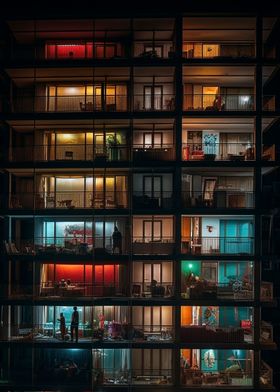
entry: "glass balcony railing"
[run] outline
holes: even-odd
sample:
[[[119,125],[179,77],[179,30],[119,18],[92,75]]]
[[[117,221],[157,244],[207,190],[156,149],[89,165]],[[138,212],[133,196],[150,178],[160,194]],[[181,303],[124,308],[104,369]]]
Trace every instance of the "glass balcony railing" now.
[[[159,298],[169,298],[174,296],[175,288],[174,283],[172,282],[158,282],[154,285],[153,286],[151,282],[148,282],[150,283],[133,281],[132,283],[131,292],[131,296],[135,298],[145,298],[145,299],[158,297]]]
[[[253,254],[254,250],[254,237],[182,237],[181,252],[185,254],[198,254],[196,255],[205,254],[229,254],[244,255]]]
[[[103,256],[114,254],[119,255],[128,253],[129,247],[127,243],[127,240],[123,235],[121,241],[114,242],[111,235],[110,237],[104,236],[86,236],[77,234],[76,236],[53,237],[49,236],[41,237],[36,237],[28,239],[21,239],[14,241],[5,242],[4,244],[6,253],[13,255],[41,255],[58,256],[62,254],[67,255],[75,255],[84,256],[88,255]]]
[[[110,112],[128,111],[128,98],[126,94],[117,94],[112,96],[107,95],[105,100],[103,101],[100,96],[78,95],[49,97],[36,95],[35,97],[25,96],[20,96],[14,97],[12,109],[12,112],[89,112],[97,112],[101,111]]]
[[[108,321],[104,327],[92,326],[90,322],[80,323],[78,328],[79,338],[78,343],[84,343],[98,341],[107,342],[109,343],[116,340],[126,342],[126,341],[152,343],[154,342],[161,343],[173,342],[174,332],[172,325],[133,325],[130,323],[123,323],[113,320],[115,321]],[[12,324],[6,326],[5,332],[1,329],[0,336],[0,340],[5,341],[22,341],[47,342],[58,343],[64,341],[66,342],[70,340],[71,323],[66,322],[65,335],[62,336],[59,323],[50,322],[46,322],[42,324],[31,323],[25,324]],[[6,332],[9,331],[9,336]]]
[[[171,191],[153,192],[155,193],[148,192],[138,191],[140,192],[134,191],[133,192],[133,208],[138,209],[159,209],[172,208],[174,204],[173,201],[173,192]]]
[[[155,95],[150,95],[146,96],[142,94],[134,94],[134,111],[171,111],[175,110],[175,96],[173,93],[167,94],[156,94],[155,92]]]
[[[34,209],[65,209],[86,208],[101,209],[128,208],[128,192],[124,191],[109,191],[105,192],[79,191],[58,191],[54,192],[49,192],[44,194],[43,192],[37,193],[14,193],[10,195],[10,202],[9,207],[12,209]]]
[[[156,237],[156,236],[152,238],[150,237],[142,237],[134,236],[133,239],[132,249],[134,254],[170,254],[174,252],[174,249],[175,241],[173,237]]]
[[[253,300],[254,296],[254,290],[252,281],[248,281],[236,279],[228,282],[229,283],[212,282],[200,278],[193,282],[186,283],[184,290],[182,290],[181,294],[182,298],[187,299],[220,299],[239,300]]]
[[[182,192],[182,203],[184,208],[190,208],[194,207],[201,208],[248,208],[254,208],[254,192],[250,191],[246,191],[229,189],[217,189],[212,192],[207,192],[204,194],[200,191]]]
[[[203,160],[210,161],[250,161],[255,160],[255,145],[251,143],[210,143],[183,143],[182,154],[182,159],[185,161],[199,161]]]
[[[254,111],[255,103],[254,105],[255,99],[254,95],[250,94],[221,94],[217,95],[213,94],[184,94],[184,110],[187,111]]]
[[[113,146],[99,147],[94,147],[93,145],[79,144],[67,144],[63,145],[54,145],[50,146],[44,145],[38,145],[22,147],[12,147],[11,150],[10,160],[13,162],[38,162],[45,161],[43,162],[60,161],[78,161],[76,160],[85,161],[107,161],[111,162],[116,161],[125,161],[129,159],[129,147],[126,145],[122,145],[118,144]]]
[[[149,160],[156,161],[161,161],[174,160],[175,158],[175,148],[172,144],[152,145],[135,144],[134,142],[133,147],[133,160],[138,161],[145,161]]]
[[[238,371],[234,370],[231,372],[226,369],[223,371],[206,371],[191,369],[181,369],[181,384],[184,385],[198,387],[198,386],[206,388],[213,387],[218,387],[224,390],[229,387],[238,386],[253,387],[253,371],[246,371],[242,369]]]
[[[245,43],[231,42],[233,43],[205,42],[194,43],[192,42],[184,41],[183,46],[183,57],[187,59],[200,59],[209,60],[217,58],[233,59],[238,58],[242,58],[246,59],[255,57],[255,44],[251,43]]]
[[[253,327],[246,329],[239,327],[225,327],[215,326],[214,328],[203,325],[191,325],[189,326],[182,326],[180,336],[181,342],[186,343],[191,343],[195,342],[200,343],[221,343],[230,344],[234,343],[238,344],[251,343],[253,342]]]

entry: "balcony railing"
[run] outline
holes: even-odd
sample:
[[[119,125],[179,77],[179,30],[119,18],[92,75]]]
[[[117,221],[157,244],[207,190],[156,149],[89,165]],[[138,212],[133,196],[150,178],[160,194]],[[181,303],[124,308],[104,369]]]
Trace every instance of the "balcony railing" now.
[[[134,142],[133,147],[133,160],[138,161],[147,161],[151,160],[153,161],[164,160],[162,161],[170,160],[174,160],[175,158],[175,149],[173,145],[171,144],[156,145],[150,146],[145,146],[142,144],[135,144]]]
[[[158,94],[152,95],[146,96],[142,94],[135,94],[134,97],[134,111],[171,111],[175,110],[175,95],[173,94]]]
[[[253,94],[221,94],[217,95],[213,94],[184,94],[184,110],[187,111],[250,111],[254,111],[254,103],[255,99]]]
[[[181,296],[185,299],[217,299],[244,300],[253,300],[254,296],[253,285],[252,280],[248,282],[243,281],[238,279],[234,281],[228,283],[212,282],[207,281],[202,278],[198,281],[193,283],[186,283],[186,287],[182,291]]]
[[[210,327],[203,325],[193,325],[189,326],[181,326],[181,342],[186,343],[192,343],[194,342],[199,343],[203,342],[212,343],[241,343],[239,344],[248,343],[252,343],[253,339],[253,328],[246,330],[240,327],[223,327],[215,326],[214,329]]]
[[[43,96],[38,96],[33,97],[27,96],[20,96],[14,97],[13,102],[12,112],[90,112],[97,112],[102,111],[109,112],[128,111],[128,98],[126,94],[117,94],[112,96],[107,95],[105,100],[103,101],[100,96],[79,95],[51,97]]]
[[[80,235],[78,234],[74,236],[54,237],[48,236],[40,237],[36,237],[28,239],[19,239],[15,241],[11,240],[10,242],[5,241],[4,245],[6,253],[13,255],[48,255],[52,256],[67,255],[85,255],[104,256],[112,254],[120,255],[123,254],[127,254],[129,247],[127,243],[127,239],[123,236],[121,242],[113,241],[112,236],[109,237],[105,236],[104,237],[98,236]]]
[[[120,368],[103,368],[95,371],[97,380],[95,384],[100,385],[126,385],[130,384],[137,385],[149,385],[172,384],[172,369],[167,369],[163,368],[159,369],[138,369],[133,367],[132,364],[133,370],[128,369],[124,370]],[[103,377],[100,377],[100,373],[102,373]]]
[[[184,208],[190,208],[194,207],[201,208],[254,208],[254,192],[250,191],[235,190],[229,189],[217,189],[212,192],[207,192],[204,194],[200,191],[182,192],[182,203]]]
[[[158,237],[154,236],[153,238],[149,237],[140,237],[134,236],[133,239],[133,245],[132,249],[134,254],[170,254],[174,252],[174,248],[175,242],[173,237]]]
[[[218,371],[204,372],[200,370],[195,370],[191,368],[189,369],[181,369],[181,384],[186,385],[198,387],[198,386],[207,388],[215,386],[221,388],[221,390],[225,390],[225,388],[233,386],[253,386],[253,371],[246,371],[242,369],[235,371],[230,372],[226,369],[223,371]]]
[[[120,297],[124,296],[128,294],[128,289],[124,284],[116,282],[109,284],[105,282],[91,283],[87,283],[83,281],[71,281],[68,285],[67,281],[60,282],[54,281],[50,281],[46,282],[42,282],[40,286],[37,288],[39,297],[66,297],[70,298],[79,297]]]
[[[227,59],[242,58],[251,58],[255,57],[255,45],[251,43],[241,43],[235,42],[231,43],[207,42],[196,43],[185,41],[184,45],[188,46],[188,49],[183,51],[183,57],[189,59],[201,59],[210,60],[214,58],[223,58]],[[214,46],[213,50],[211,50],[211,46]]]
[[[115,321],[109,321],[102,329],[97,325],[92,327],[91,322],[79,323],[79,343],[94,341],[112,342],[114,340],[144,342],[154,342],[161,343],[170,342],[173,340],[174,332],[172,325],[133,325],[130,323],[123,323],[113,320]],[[9,340],[47,342],[53,342],[70,341],[71,322],[66,322],[65,336],[62,338],[59,322],[47,322],[42,324],[33,323],[25,324],[23,323],[19,324],[5,325],[5,331],[1,329],[0,336],[0,340],[5,341]],[[8,330],[10,331],[8,336]]]
[[[15,193],[10,195],[10,208],[15,209],[31,208],[40,209],[63,209],[86,208],[103,209],[128,208],[128,193],[125,191],[100,191],[95,192],[89,191],[57,191],[55,192],[49,192],[44,194],[43,192],[37,193]]]
[[[43,162],[56,161],[70,161],[74,160],[89,161],[125,161],[129,159],[129,148],[127,145],[105,146],[97,146],[82,144],[73,144],[63,145],[54,145],[50,146],[46,145],[38,145],[23,147],[13,147],[11,150],[11,156],[10,160],[14,162],[30,162],[34,161],[38,162],[45,161]]]
[[[254,237],[184,237],[183,235],[182,239],[181,252],[187,254],[229,254],[244,255],[253,254],[254,250]]]
[[[156,286],[151,283],[133,281],[132,283],[131,292],[131,296],[135,298],[169,298],[174,296],[175,288],[174,283],[172,282],[157,282]]]
[[[182,154],[182,159],[185,161],[199,161],[203,160],[210,161],[250,161],[255,160],[255,145],[250,142],[246,143],[226,143],[207,142],[203,143],[183,143]]]
[[[159,209],[172,208],[173,206],[173,192],[171,191],[165,191],[159,192],[155,191],[153,194],[150,192],[138,191],[133,191],[133,208],[140,209]]]

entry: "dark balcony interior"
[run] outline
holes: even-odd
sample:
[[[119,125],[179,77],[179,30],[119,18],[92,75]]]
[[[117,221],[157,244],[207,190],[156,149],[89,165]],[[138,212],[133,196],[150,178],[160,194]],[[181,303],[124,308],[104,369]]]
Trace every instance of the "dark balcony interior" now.
[[[194,260],[190,261],[181,261],[181,296],[185,299],[210,299],[239,300],[252,300],[254,297],[253,281],[254,271],[254,263],[250,261],[201,261]]]
[[[139,120],[134,122],[133,139],[133,144],[132,148],[133,154],[133,160],[137,162],[154,161],[166,161],[175,159],[175,138],[174,134],[175,130],[175,123],[171,120],[165,120],[161,119],[153,122],[154,123]]]
[[[133,208],[138,209],[158,209],[173,208],[173,173],[164,173],[159,170],[155,170],[152,172],[137,172],[133,174]]]
[[[183,170],[182,179],[182,197],[183,207],[188,208],[196,207],[203,208],[234,208],[238,209],[249,208],[254,208],[254,178],[252,169],[240,168],[229,169],[217,168],[213,169],[209,168],[191,168]]]
[[[224,119],[212,118],[187,118],[183,119],[182,144],[182,159],[185,161],[224,161],[239,162],[255,160],[255,147],[254,126],[253,119],[247,118],[222,118]]]

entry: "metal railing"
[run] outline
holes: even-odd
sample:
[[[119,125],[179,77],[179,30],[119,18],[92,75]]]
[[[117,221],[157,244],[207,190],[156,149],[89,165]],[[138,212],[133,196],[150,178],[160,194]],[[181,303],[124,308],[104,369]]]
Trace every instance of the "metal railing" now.
[[[157,191],[151,192],[137,191],[133,191],[133,208],[146,209],[157,209],[172,208],[174,203],[173,195],[173,191],[171,189],[170,191],[166,191],[158,192]]]
[[[224,390],[228,386],[253,386],[253,371],[246,371],[241,368],[237,372],[236,370],[231,372],[229,368],[228,368],[223,371],[218,371],[204,372],[200,370],[195,370],[191,368],[189,369],[181,369],[181,385],[193,385],[197,387],[199,385],[203,387],[210,387],[214,386],[220,387]],[[225,366],[221,364],[221,367]]]
[[[157,237],[156,235],[153,237],[133,236],[133,240],[132,249],[134,254],[170,254],[174,252],[175,241],[173,237]]]
[[[208,42],[203,42],[195,43],[188,41],[184,41],[183,45],[189,45],[189,49],[183,51],[183,57],[189,59],[196,58],[208,60],[214,58],[251,58],[255,57],[255,44],[251,43],[242,43],[234,42],[230,43]],[[217,47],[217,50],[211,50],[212,45]],[[205,45],[208,48],[204,48]]]
[[[250,94],[243,93],[245,94],[184,94],[184,105],[183,109],[186,111],[244,111],[255,111],[255,95],[248,93]]]
[[[61,144],[57,145],[38,145],[22,147],[11,147],[10,161],[17,162],[38,162],[45,161],[43,162],[56,161],[74,161],[78,160],[85,161],[97,161],[101,160],[108,161],[125,161],[129,159],[129,147],[126,145],[120,144],[109,146],[95,146],[88,144],[66,144],[64,145]]]
[[[200,237],[186,237],[182,236],[181,252],[187,254],[229,254],[244,255],[253,254],[254,250],[254,238],[252,237]]]
[[[217,326],[213,327],[205,325],[182,325],[181,328],[181,332],[180,336],[181,342],[186,343],[200,342],[215,343],[253,343],[253,327],[247,329],[245,335],[245,330],[238,326],[233,326],[225,327]]]
[[[143,144],[139,144],[133,143],[133,160],[139,161],[138,160],[144,161],[151,160],[165,160],[163,161],[170,160],[174,160],[175,158],[175,150],[174,145],[170,144],[166,144],[149,146],[144,146]]]
[[[13,98],[13,104],[11,108],[11,112],[94,112],[103,111],[107,112],[126,111],[128,110],[128,98],[127,94],[108,95],[108,93],[104,99],[99,96],[79,95],[46,97],[46,95],[42,96],[37,95],[33,97],[29,96],[20,95]]]
[[[209,142],[197,143],[183,143],[182,154],[182,159],[185,161],[193,160],[191,161],[199,161],[203,160],[210,161],[248,161],[255,160],[255,144],[250,142],[246,143],[220,143],[210,141]]]
[[[26,239],[18,239],[9,241],[5,241],[4,246],[5,252],[11,255],[20,255],[24,254],[29,255],[53,255],[51,256],[60,255],[86,255],[105,256],[108,254],[117,254],[115,255],[127,254],[129,248],[126,237],[122,236],[121,241],[113,241],[112,236],[91,236],[83,234],[75,234],[63,237],[55,236],[34,236],[34,238]]]
[[[251,279],[247,282],[238,279],[228,283],[213,282],[209,282],[202,278],[196,282],[191,283],[186,282],[184,286],[181,286],[181,294],[182,298],[187,299],[195,299],[199,298],[202,299],[207,298],[217,299],[244,300],[253,300],[254,296],[253,283],[253,278],[251,275]]]
[[[196,191],[182,192],[182,204],[184,208],[198,207],[201,208],[254,208],[254,192],[250,191],[237,190],[229,189],[216,189],[212,192],[207,190],[204,194],[202,191]]]
[[[142,94],[134,94],[134,106],[133,104],[134,111],[171,111],[175,110],[175,94],[158,94],[150,95],[146,96]]]
[[[64,191],[32,193],[24,192],[26,193],[14,193],[10,194],[10,202],[9,207],[12,209],[22,209],[26,208],[35,209],[61,209],[65,208],[70,209],[78,208],[111,209],[128,208],[128,191],[84,191],[80,191]]]
[[[84,281],[71,281],[67,283],[67,279],[63,281],[55,281],[41,282],[41,285],[37,289],[39,297],[48,297],[52,296],[59,297],[107,297],[116,296],[118,297],[127,295],[128,288],[125,286],[124,282],[120,283],[116,282],[111,283],[105,282],[92,283],[88,283]]]
[[[165,298],[169,298],[174,296],[175,290],[174,282],[158,282],[153,287],[152,282],[143,282],[133,281],[131,284],[131,296],[135,298],[153,298],[158,297]]]

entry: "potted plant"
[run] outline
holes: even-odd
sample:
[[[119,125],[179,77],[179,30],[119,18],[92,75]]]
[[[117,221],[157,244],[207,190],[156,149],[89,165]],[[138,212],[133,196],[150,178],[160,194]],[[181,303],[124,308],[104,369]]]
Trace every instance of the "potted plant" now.
[[[109,159],[112,160],[118,160],[119,156],[119,150],[118,146],[120,145],[119,139],[118,141],[117,136],[111,135],[109,135],[106,139],[106,143],[108,147],[109,151]]]

